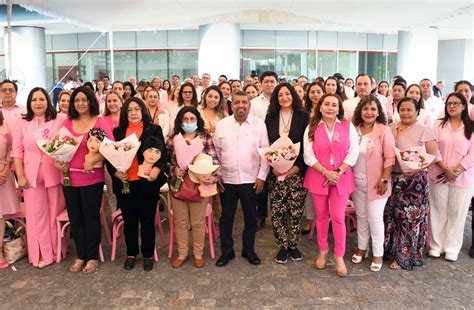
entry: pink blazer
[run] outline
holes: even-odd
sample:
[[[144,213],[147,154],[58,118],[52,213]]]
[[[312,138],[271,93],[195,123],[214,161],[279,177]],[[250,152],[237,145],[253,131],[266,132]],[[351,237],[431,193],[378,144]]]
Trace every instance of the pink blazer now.
[[[348,152],[350,144],[350,139],[349,135],[350,123],[345,120],[341,120],[341,122],[336,122],[332,141],[330,141],[327,133],[324,124],[320,123],[316,128],[314,133],[313,148],[316,158],[326,169],[333,170],[342,164]],[[323,186],[326,179],[323,175],[314,169],[310,168],[307,170],[304,182],[304,187],[307,188],[310,193],[321,195],[328,195],[329,186]],[[339,195],[347,195],[353,192],[355,187],[352,172],[352,168],[349,168],[341,175],[339,180],[336,185]],[[330,164],[330,160],[332,154],[334,166],[333,168]]]
[[[368,199],[373,200],[391,196],[392,187],[390,178],[389,180],[387,190],[384,195],[378,195],[375,187],[382,177],[382,173],[384,168],[394,165],[395,161],[395,140],[389,127],[379,123],[375,123],[374,127],[369,139],[367,146],[366,158],[367,166],[367,181]]]
[[[61,128],[66,116],[58,114],[57,119],[43,123],[43,124],[40,130],[36,124],[36,120],[28,121],[21,119],[17,122],[17,125],[13,134],[13,143],[11,156],[14,158],[23,158],[24,172],[27,179],[32,187],[36,188],[37,184],[37,178],[40,167],[40,162],[43,167],[43,171],[48,173],[43,173],[45,187],[51,187],[60,184],[61,173],[54,165],[54,161],[40,150],[36,143],[36,139],[47,139],[51,137]]]

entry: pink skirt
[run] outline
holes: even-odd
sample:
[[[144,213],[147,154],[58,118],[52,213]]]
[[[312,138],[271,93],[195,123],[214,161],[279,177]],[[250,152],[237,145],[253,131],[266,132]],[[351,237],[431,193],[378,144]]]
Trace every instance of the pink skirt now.
[[[3,218],[4,215],[16,213],[20,208],[19,203],[19,199],[16,192],[15,185],[15,180],[12,172],[7,177],[6,182],[0,186],[0,218]]]

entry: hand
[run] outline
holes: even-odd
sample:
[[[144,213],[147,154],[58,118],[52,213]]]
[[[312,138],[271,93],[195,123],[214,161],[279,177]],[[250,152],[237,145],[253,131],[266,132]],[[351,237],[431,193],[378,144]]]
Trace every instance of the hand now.
[[[91,161],[87,161],[87,159],[84,163],[84,169],[83,167],[84,173],[88,174],[89,173],[93,170],[93,162]]]
[[[30,184],[26,177],[23,175],[19,175],[17,176],[18,178],[18,186],[21,188],[29,188],[30,186]]]
[[[324,175],[326,178],[325,186],[326,185],[330,184],[333,185],[337,184],[338,181],[340,177],[339,173],[338,173],[335,171],[330,171],[326,170],[324,173]]]
[[[3,185],[6,181],[6,176],[0,175],[0,185]]]
[[[184,176],[185,172],[185,170],[180,168],[181,167],[177,166],[176,165],[175,172],[176,177],[181,178]]]
[[[265,181],[262,180],[257,178],[253,187],[255,189],[255,193],[258,194],[261,192],[262,192],[264,185]]]
[[[116,171],[114,175],[123,182],[124,182],[128,180],[128,173],[124,172]]]
[[[155,168],[151,169],[151,170],[147,179],[148,179],[148,181],[152,182],[156,180],[160,172],[161,171],[157,168]]]
[[[54,161],[54,164],[56,168],[63,172],[67,172],[69,169],[69,164],[64,162],[56,161]]]
[[[208,176],[201,176],[201,182],[205,185],[210,185],[215,184],[217,180],[215,179],[217,178],[211,175]]]
[[[444,174],[449,181],[455,181],[459,174],[457,170],[454,169],[456,168],[446,168],[444,172]]]
[[[292,167],[285,173],[288,177],[291,176],[292,176],[298,173],[300,170],[298,166],[294,166]]]
[[[384,181],[379,181],[374,188],[375,189],[377,190],[377,194],[380,195],[380,196],[385,194],[387,190],[388,186],[388,184],[383,182]]]

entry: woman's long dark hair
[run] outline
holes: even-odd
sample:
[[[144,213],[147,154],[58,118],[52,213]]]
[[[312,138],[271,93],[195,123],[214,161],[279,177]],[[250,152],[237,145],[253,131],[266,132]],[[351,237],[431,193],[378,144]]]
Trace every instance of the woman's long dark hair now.
[[[462,105],[466,108],[462,111],[461,118],[464,125],[464,132],[465,136],[468,140],[471,139],[472,134],[474,130],[474,121],[470,119],[468,109],[468,104],[465,98],[462,94],[454,92],[450,94],[449,94],[445,102],[445,115],[441,122],[441,126],[444,127],[450,119],[450,117],[448,113],[448,107],[447,105],[448,101],[451,97],[455,97],[459,99],[462,103]]]
[[[57,113],[57,112],[52,104],[50,97],[45,89],[40,87],[34,87],[30,92],[28,96],[27,101],[26,107],[27,109],[27,113],[22,115],[22,118],[28,121],[31,121],[34,117],[34,113],[32,109],[31,104],[33,97],[34,93],[39,91],[42,92],[46,99],[47,103],[47,107],[45,113],[45,122],[56,119]],[[11,130],[13,129],[12,127]]]
[[[74,105],[75,99],[77,95],[81,92],[85,95],[88,101],[89,111],[89,115],[92,116],[98,116],[99,114],[99,105],[97,101],[96,97],[93,91],[89,87],[85,86],[81,86],[77,88],[76,88],[71,95],[70,99],[70,103],[68,111],[68,116],[69,118],[74,120],[79,118],[79,114],[76,109]]]
[[[271,96],[269,105],[267,115],[271,117],[277,117],[281,109],[278,98],[278,94],[280,90],[284,87],[286,87],[289,91],[292,97],[292,107],[293,111],[296,111],[301,110],[301,100],[298,95],[296,91],[292,85],[288,83],[281,83],[276,86]]]
[[[183,129],[181,128],[182,126],[182,120],[184,116],[185,113],[189,112],[195,115],[197,120],[197,127],[198,127],[196,131],[201,133],[205,132],[204,125],[204,121],[196,107],[190,106],[183,106],[179,111],[176,117],[172,137],[180,133],[183,134],[185,133]]]
[[[352,122],[356,127],[364,123],[361,115],[364,107],[372,102],[375,102],[377,107],[378,113],[378,115],[375,121],[381,124],[387,125],[387,119],[384,112],[381,104],[378,98],[374,95],[370,95],[368,96],[362,97],[356,108],[353,117]]]
[[[184,100],[183,96],[184,88],[187,87],[191,87],[193,94],[193,96],[191,100],[192,106],[197,108],[198,105],[197,94],[196,90],[193,84],[189,82],[186,82],[181,85],[178,95],[178,100],[177,98],[178,104],[179,108],[180,107],[184,106]]]
[[[305,92],[304,100],[305,104],[305,110],[310,114],[314,107],[313,105],[313,103],[309,97],[311,88],[315,86],[317,86],[321,88],[323,95],[327,92],[325,92],[324,84],[320,83],[321,82],[314,81],[308,86]],[[315,106],[317,103],[314,104]]]
[[[139,98],[135,97],[131,97],[125,101],[121,110],[120,116],[119,125],[122,128],[127,128],[129,124],[128,119],[128,113],[129,105],[133,102],[134,102],[140,107],[142,114],[142,121],[144,125],[144,128],[150,124],[152,123],[151,117],[148,111],[144,102]]]

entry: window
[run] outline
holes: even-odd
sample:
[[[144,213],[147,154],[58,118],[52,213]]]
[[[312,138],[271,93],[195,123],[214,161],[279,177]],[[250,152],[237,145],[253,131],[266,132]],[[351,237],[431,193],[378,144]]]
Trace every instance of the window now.
[[[54,67],[53,74],[54,78],[60,79],[64,77],[63,82],[67,82],[69,76],[76,80],[77,80],[78,76],[78,65],[74,63],[78,60],[78,53],[58,53],[53,55]],[[68,74],[68,72],[72,67],[72,69]]]
[[[319,50],[318,53],[317,57],[318,61],[317,67],[318,71],[318,76],[326,77],[331,76],[335,73],[336,73],[336,68],[337,62],[336,64],[337,56],[336,51],[324,50]]]
[[[387,74],[386,80],[389,81],[391,81],[394,76],[397,75],[397,53],[390,52],[388,53],[387,54],[387,70],[386,74]]]
[[[345,78],[350,78],[354,79],[358,74],[357,51],[339,51],[338,60],[338,72],[342,74]]]
[[[79,62],[79,70],[81,79],[85,82],[87,81],[91,81],[95,79],[102,79],[106,75],[108,75],[107,64],[106,62],[107,56],[106,57],[107,52],[103,51],[97,52],[90,52],[85,55]]]
[[[168,77],[171,78],[171,76],[176,74],[181,77],[181,80],[185,80],[183,79],[189,77],[198,72],[198,50],[169,50],[168,54],[169,58],[168,63],[169,68],[169,72]]]
[[[53,74],[53,54],[46,54],[46,82],[48,87],[52,87],[55,82],[55,80]]]
[[[5,56],[1,55],[0,55],[0,72],[3,72],[5,70],[6,72],[5,60]],[[0,75],[0,78],[2,78],[4,77]]]
[[[241,57],[241,78],[248,75],[255,74],[261,75],[265,71],[275,71],[275,50],[242,50]]]
[[[377,82],[385,79],[386,75],[386,53],[382,52],[376,52],[369,51],[365,52],[359,52],[359,73],[365,73],[375,78]]]
[[[308,51],[307,54],[307,75],[309,79],[309,81],[312,81],[312,79],[317,77],[317,51]]]
[[[131,75],[137,76],[137,72],[136,68],[137,66],[136,51],[130,52],[114,52],[114,73],[115,73],[114,77],[116,81],[128,81]],[[112,68],[109,66],[110,70]]]
[[[301,75],[307,75],[307,51],[292,51],[276,50],[276,73],[280,76],[286,76],[287,80],[297,78]]]
[[[145,79],[151,81],[155,76],[159,76],[163,80],[167,79],[168,75],[168,62],[167,51],[137,51],[137,63],[138,73],[137,78],[138,80]]]

